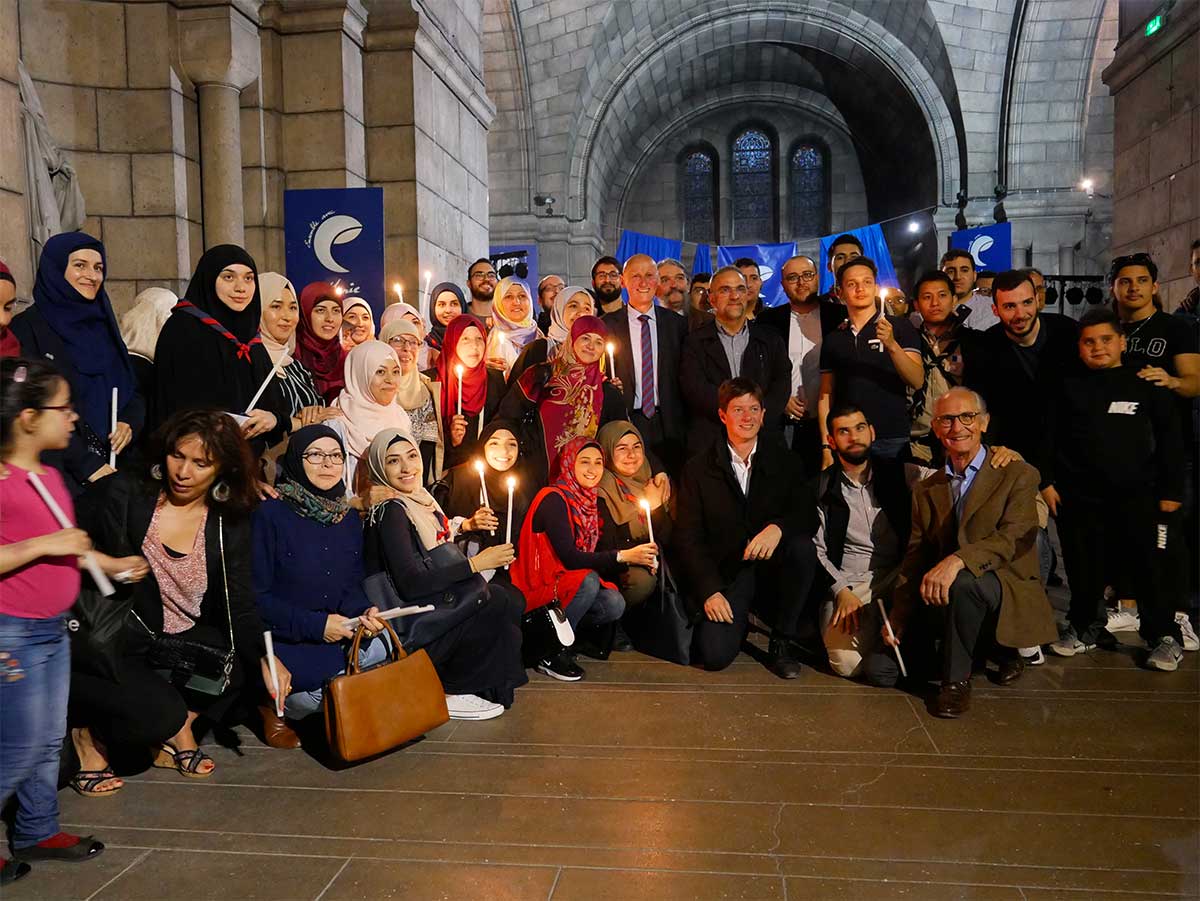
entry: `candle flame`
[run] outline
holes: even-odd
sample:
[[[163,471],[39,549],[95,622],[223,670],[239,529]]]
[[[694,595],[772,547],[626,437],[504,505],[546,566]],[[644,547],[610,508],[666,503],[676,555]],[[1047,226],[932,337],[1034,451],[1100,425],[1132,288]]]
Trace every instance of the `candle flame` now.
[[[338,297],[342,297],[345,293],[344,287],[340,286],[335,286],[335,292]]]
[[[457,364],[455,367],[456,376],[457,375],[461,381],[461,379],[464,372],[464,368],[462,364]]]
[[[427,270],[424,273],[425,278],[428,282],[431,278],[431,271]]]
[[[402,293],[402,287],[400,283],[396,282],[393,286],[394,292],[398,295]]]
[[[509,476],[506,481],[507,481],[507,485],[510,491],[515,487],[516,482],[516,478],[512,476]]]
[[[481,460],[477,460],[474,465],[476,470],[482,475],[484,468],[484,462]]]
[[[615,344],[609,341],[606,345],[606,349],[609,354],[612,354],[615,350]]]

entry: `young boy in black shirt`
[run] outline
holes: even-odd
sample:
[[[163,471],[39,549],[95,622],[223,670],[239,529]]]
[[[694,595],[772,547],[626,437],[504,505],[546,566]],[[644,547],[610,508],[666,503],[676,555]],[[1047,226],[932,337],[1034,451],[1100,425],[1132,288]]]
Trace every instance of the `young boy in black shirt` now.
[[[1068,632],[1050,647],[1060,656],[1072,656],[1113,640],[1106,630],[1104,590],[1109,561],[1121,560],[1139,603],[1141,635],[1151,649],[1146,666],[1165,671],[1175,671],[1182,656],[1181,634],[1172,609],[1172,599],[1155,573],[1162,568],[1165,549],[1162,515],[1179,509],[1182,496],[1182,446],[1178,417],[1171,394],[1122,366],[1121,355],[1127,345],[1119,321],[1112,311],[1098,308],[1080,319],[1079,353],[1086,370],[1064,378],[1049,407],[1039,467],[1042,475],[1042,494],[1056,518],[1071,592]]]

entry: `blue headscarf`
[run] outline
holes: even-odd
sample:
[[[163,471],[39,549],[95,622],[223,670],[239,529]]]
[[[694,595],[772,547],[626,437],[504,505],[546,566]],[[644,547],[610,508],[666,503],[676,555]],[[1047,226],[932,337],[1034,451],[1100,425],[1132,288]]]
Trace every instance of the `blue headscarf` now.
[[[119,405],[123,408],[135,393],[135,380],[125,346],[103,282],[94,300],[87,299],[68,283],[65,276],[70,255],[84,248],[98,252],[107,267],[103,243],[82,231],[54,235],[46,242],[40,257],[33,294],[37,310],[63,343],[79,377],[73,388],[72,402],[82,418],[102,441],[110,433],[111,390],[118,388]]]

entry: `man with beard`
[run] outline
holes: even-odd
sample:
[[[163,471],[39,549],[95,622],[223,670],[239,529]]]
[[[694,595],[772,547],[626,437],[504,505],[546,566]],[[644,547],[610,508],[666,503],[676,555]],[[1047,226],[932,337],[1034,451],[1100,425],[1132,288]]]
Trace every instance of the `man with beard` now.
[[[734,264],[742,274],[746,281],[747,287],[747,295],[749,299],[747,307],[748,317],[752,320],[756,318],[763,308],[761,290],[763,282],[759,265],[756,261],[748,257],[737,258]]]
[[[547,275],[540,280],[537,287],[537,292],[540,310],[536,318],[536,323],[539,329],[544,333],[548,331],[551,323],[552,312],[554,303],[559,293],[565,286],[565,281],[557,275]]]
[[[597,315],[602,316],[619,310],[623,307],[620,262],[613,256],[604,256],[597,260],[591,271],[592,289],[599,308]]]
[[[791,393],[785,411],[785,439],[792,450],[800,454],[806,471],[811,474],[820,470],[820,432],[816,420],[820,382],[820,351],[824,336],[837,329],[846,318],[846,307],[839,303],[819,300],[816,262],[811,257],[799,255],[789,259],[782,267],[781,281],[789,303],[764,310],[756,320],[759,324],[774,329],[787,344],[792,376]]]
[[[498,279],[495,268],[488,258],[480,258],[471,264],[468,270],[468,288],[470,293],[469,312],[491,327],[491,311],[493,298]]]
[[[712,274],[708,272],[698,272],[693,275],[691,281],[689,295],[688,321],[689,331],[694,331],[706,323],[714,320],[709,299],[709,286]]]
[[[976,279],[976,267],[973,256],[966,250],[955,248],[946,252],[941,258],[940,268],[953,282],[956,304],[965,305],[971,310],[965,322],[972,328],[979,330],[985,330],[997,323],[997,315],[993,312],[991,299],[977,290]]]
[[[686,309],[688,286],[688,280],[682,262],[671,258],[666,258],[657,262],[658,276],[657,297],[662,306],[681,316],[686,316]]]

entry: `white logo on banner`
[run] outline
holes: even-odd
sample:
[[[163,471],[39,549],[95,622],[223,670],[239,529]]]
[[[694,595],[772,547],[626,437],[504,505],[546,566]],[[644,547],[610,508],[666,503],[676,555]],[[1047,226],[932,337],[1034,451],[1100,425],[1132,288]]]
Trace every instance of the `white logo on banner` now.
[[[990,250],[994,243],[994,239],[990,236],[986,235],[980,235],[971,240],[968,250],[977,268],[984,268],[986,265],[982,258],[983,254]]]
[[[311,239],[312,249],[318,261],[325,268],[333,272],[344,273],[349,271],[338,263],[332,255],[333,246],[350,243],[358,237],[362,230],[362,223],[351,216],[339,214],[324,220],[317,228]]]

